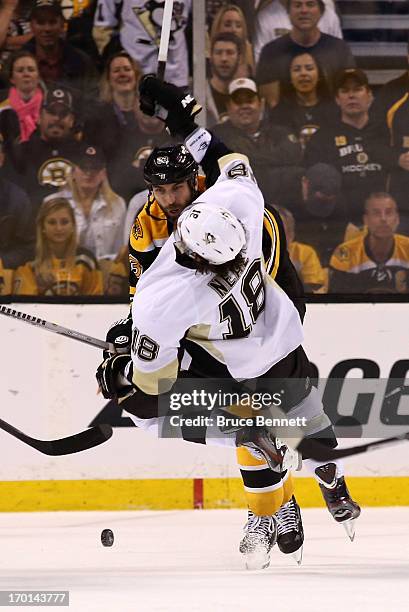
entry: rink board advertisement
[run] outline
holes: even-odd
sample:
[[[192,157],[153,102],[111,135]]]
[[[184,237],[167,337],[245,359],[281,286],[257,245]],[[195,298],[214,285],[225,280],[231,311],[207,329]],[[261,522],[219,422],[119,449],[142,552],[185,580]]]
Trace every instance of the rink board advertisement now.
[[[211,507],[239,505],[243,502],[235,454],[232,450],[185,443],[179,440],[154,438],[132,426],[131,421],[97,392],[95,370],[102,357],[101,350],[0,315],[0,332],[4,343],[1,373],[1,417],[31,436],[43,439],[64,437],[81,431],[93,423],[110,422],[114,427],[114,436],[101,446],[75,455],[56,457],[42,455],[4,432],[0,432],[3,453],[0,468],[0,498],[18,498],[17,506],[25,510],[29,499],[47,497],[44,490],[52,488],[56,507],[72,509],[90,508],[89,501],[95,498],[94,509],[100,507],[103,487],[106,507],[187,507],[206,505],[206,500],[220,500]],[[385,395],[398,393],[399,401],[395,402],[392,423],[383,417],[382,431],[377,437],[395,435],[395,426],[409,428],[409,400],[404,383],[409,369],[407,304],[315,304],[309,306],[305,323],[305,348],[320,377],[354,378],[371,378],[349,412],[338,412],[337,402],[331,407],[336,418],[364,412],[367,423],[377,422],[385,408]],[[401,492],[393,503],[409,503],[409,477],[408,446],[403,443],[390,449],[353,458],[346,462],[347,472],[369,496],[377,478],[395,494],[398,488]],[[127,305],[77,305],[11,304],[13,308],[104,340],[108,325],[127,314]],[[308,504],[313,506],[320,497],[315,491],[309,494],[309,476],[301,471],[299,485]],[[341,445],[353,445],[360,441],[343,439]],[[398,391],[387,381],[399,380]]]

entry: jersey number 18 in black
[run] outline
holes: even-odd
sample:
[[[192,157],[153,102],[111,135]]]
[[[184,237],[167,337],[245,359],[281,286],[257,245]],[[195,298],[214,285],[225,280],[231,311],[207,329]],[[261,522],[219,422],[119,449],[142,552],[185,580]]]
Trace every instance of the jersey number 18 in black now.
[[[265,292],[261,267],[261,263],[258,258],[251,265],[245,274],[242,281],[241,292],[248,306],[253,325],[264,308],[265,304]],[[220,322],[227,321],[229,326],[229,332],[223,334],[223,339],[229,339],[247,337],[250,333],[252,328],[251,324],[246,326],[243,312],[240,306],[231,294],[227,299],[222,302],[219,307],[220,315]]]

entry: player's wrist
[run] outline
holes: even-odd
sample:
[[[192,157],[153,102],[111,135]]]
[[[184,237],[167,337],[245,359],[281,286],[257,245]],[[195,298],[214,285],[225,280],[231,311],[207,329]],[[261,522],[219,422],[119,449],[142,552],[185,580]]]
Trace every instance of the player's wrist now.
[[[205,155],[212,139],[212,135],[205,128],[196,126],[197,125],[193,123],[195,129],[191,132],[185,138],[185,145],[197,163],[201,162]]]

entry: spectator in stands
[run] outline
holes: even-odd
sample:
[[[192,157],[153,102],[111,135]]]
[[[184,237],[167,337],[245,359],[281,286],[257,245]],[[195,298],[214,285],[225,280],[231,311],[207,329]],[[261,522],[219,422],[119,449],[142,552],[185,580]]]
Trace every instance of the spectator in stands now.
[[[229,85],[228,120],[213,127],[213,132],[231,149],[246,154],[249,158],[254,172],[265,199],[278,204],[282,203],[281,194],[291,192],[294,176],[294,166],[302,164],[302,150],[295,136],[283,127],[269,124],[263,117],[264,104],[259,95],[255,82],[250,79],[236,79]]]
[[[288,33],[291,31],[291,23],[287,9],[287,0],[274,0],[265,4],[257,13],[255,37],[254,49],[256,61],[258,61],[262,48],[267,44]],[[331,35],[338,38],[343,38],[340,22],[339,18],[334,9],[326,0],[324,0],[325,6],[323,13],[318,22],[318,26],[321,32]]]
[[[4,175],[3,171],[5,159],[5,153],[3,149],[3,145],[0,138],[0,262],[3,269],[13,270],[27,261],[33,256],[35,239],[34,239],[32,206],[26,193],[17,185],[9,181]],[[2,274],[4,288],[4,274]],[[9,282],[9,291],[11,287]]]
[[[122,47],[134,59],[138,61],[142,68],[143,73],[156,73],[164,3],[150,2],[141,2],[136,6],[128,1],[118,2],[114,0],[98,0],[94,21],[93,36],[99,51],[107,57]],[[188,56],[185,32],[192,4],[191,0],[180,0],[174,3],[168,54],[165,76],[166,80],[182,87],[188,86]],[[111,39],[114,33],[119,27],[119,40]]]
[[[150,117],[140,112],[137,85],[141,73],[138,64],[125,52],[119,52],[111,57],[106,64],[101,83],[101,99],[102,105],[96,111],[91,105],[91,115],[86,119],[84,129],[84,139],[88,142],[99,144],[103,149],[107,159],[109,180],[113,190],[124,198],[126,202],[137,192],[145,188],[145,183],[143,177],[143,163],[153,148],[169,138],[164,131],[164,123],[155,117]]]
[[[390,178],[389,189],[391,193],[397,201],[400,211],[400,216],[401,222],[399,228],[400,232],[409,235],[409,91],[395,104],[388,114],[388,123],[391,133],[391,140],[396,161],[393,166]]]
[[[240,39],[242,52],[239,65],[234,76],[235,78],[244,77],[253,77],[255,68],[253,50],[249,39],[246,21],[243,13],[241,9],[233,4],[227,4],[220,9],[214,18],[210,32],[210,40],[214,40],[216,36],[220,33],[230,32]]]
[[[95,259],[92,254],[78,247],[74,212],[69,202],[62,198],[55,198],[48,201],[43,202],[38,213],[36,228],[37,236],[35,256],[34,260],[17,269],[14,276],[14,294],[19,295],[71,296],[84,295],[102,295],[102,277]]]
[[[84,125],[84,139],[89,142],[98,143],[103,149],[108,161],[114,156],[123,134],[129,139],[136,126],[135,109],[138,104],[138,96],[137,87],[141,72],[140,66],[126,52],[122,51],[111,56],[106,63],[100,84],[100,103],[92,103],[86,111]]]
[[[245,18],[249,41],[253,41],[256,14],[259,7],[264,4],[263,0],[261,3],[256,0],[252,1],[244,0],[205,0],[206,20],[209,32],[211,30],[215,17],[220,9],[228,4],[231,4],[240,8]]]
[[[96,0],[73,0],[70,2],[62,2],[62,9],[66,24],[66,39],[71,45],[84,51],[95,63],[99,64],[99,54],[94,40],[92,35],[92,31],[96,6]]]
[[[58,193],[47,198],[62,197],[70,202],[75,214],[79,245],[88,250],[99,260],[104,259],[112,260],[116,258],[120,249],[123,245],[123,228],[126,212],[126,207],[123,199],[113,192],[107,179],[106,162],[102,151],[96,147],[85,144],[81,144],[78,157],[65,187]]]
[[[349,220],[357,225],[361,222],[364,202],[371,192],[385,190],[387,176],[392,162],[392,153],[389,145],[386,125],[383,131],[369,119],[369,110],[373,97],[365,73],[359,69],[347,69],[338,75],[335,86],[336,92],[336,100],[341,112],[341,117],[325,130],[320,130],[310,140],[305,151],[305,162],[307,167],[321,162],[333,165],[342,174],[342,190],[348,205]]]
[[[0,7],[0,52],[1,62],[3,65],[7,61],[10,54],[21,49],[32,37],[31,27],[26,3],[19,0],[2,0]]]
[[[399,215],[396,202],[387,192],[371,193],[365,204],[364,223],[367,228],[367,233],[362,233],[357,237],[338,246],[331,258],[330,265],[330,291],[334,292],[367,293],[409,293],[409,238],[395,233],[399,223]]]
[[[28,140],[37,127],[43,99],[43,90],[40,84],[38,66],[35,58],[30,52],[22,50],[16,53],[11,59],[9,71],[9,80],[12,85],[8,92],[8,96],[0,105],[0,130],[7,138],[11,142],[19,141],[24,142]]]
[[[260,88],[260,93],[272,107],[278,103],[280,92],[280,88],[289,73],[289,64],[294,56],[303,52],[309,52],[325,69],[325,73],[330,89],[332,90],[335,74],[341,70],[355,65],[355,61],[347,44],[338,38],[321,32],[318,26],[319,21],[325,10],[324,0],[288,0],[287,8],[292,28],[290,32],[269,43],[262,48],[257,66],[256,80]]]
[[[323,126],[331,125],[338,117],[339,111],[334,101],[330,95],[322,68],[314,57],[308,53],[301,53],[293,58],[290,64],[290,74],[287,83],[283,84],[282,93],[279,104],[270,111],[270,119],[278,125],[286,125],[299,139],[304,149],[310,137],[314,134]]]
[[[315,292],[322,291],[326,285],[326,273],[322,267],[318,256],[315,250],[307,244],[304,244],[295,240],[295,222],[294,217],[290,211],[283,207],[276,207],[283,222],[287,243],[288,250],[290,258],[300,277],[304,287],[305,292]]]
[[[210,41],[210,77],[207,90],[206,99],[208,114],[208,125],[212,125],[225,119],[227,114],[227,103],[229,99],[228,89],[230,84],[235,78],[243,53],[243,47],[238,37],[232,33],[219,33]]]
[[[43,198],[64,186],[66,182],[81,145],[75,137],[74,131],[75,117],[73,106],[73,98],[68,90],[61,88],[49,89],[43,100],[38,129],[32,133],[29,140],[15,147],[14,156],[16,166],[26,191],[30,197],[34,207],[37,209]]]
[[[49,86],[63,86],[71,89],[79,100],[81,94],[91,95],[96,90],[97,80],[97,73],[93,61],[82,51],[74,47],[64,40],[64,29],[65,23],[60,2],[56,0],[36,0],[31,14],[31,26],[34,38],[24,47],[34,54],[37,60],[42,80]]]
[[[297,223],[297,237],[303,242],[312,246],[318,254],[321,263],[324,267],[328,267],[330,258],[337,244],[347,239],[350,234],[357,231],[356,226],[349,225],[344,201],[341,194],[341,185],[342,181],[340,173],[332,166],[323,163],[319,163],[301,173],[299,184],[300,188],[298,197],[289,205]]]

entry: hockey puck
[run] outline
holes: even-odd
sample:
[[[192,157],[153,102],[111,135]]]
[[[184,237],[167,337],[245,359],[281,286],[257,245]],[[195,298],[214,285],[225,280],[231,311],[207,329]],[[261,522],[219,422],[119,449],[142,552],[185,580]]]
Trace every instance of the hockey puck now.
[[[110,529],[103,529],[101,533],[101,542],[104,547],[110,547],[113,545],[114,541],[114,535],[112,530]]]

